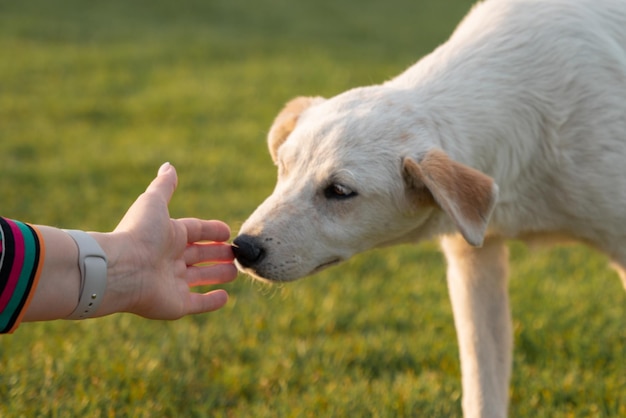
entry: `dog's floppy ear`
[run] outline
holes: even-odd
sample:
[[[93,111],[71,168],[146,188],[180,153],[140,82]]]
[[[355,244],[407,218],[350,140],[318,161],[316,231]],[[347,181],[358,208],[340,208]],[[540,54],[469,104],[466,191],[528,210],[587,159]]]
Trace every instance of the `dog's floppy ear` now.
[[[403,160],[403,176],[405,183],[416,200],[416,204],[437,204],[443,211],[449,215],[467,242],[475,246],[482,246],[486,229],[497,199],[498,188],[492,178],[470,167],[451,160],[442,150],[430,150],[419,164],[408,157]]]
[[[302,112],[311,106],[324,100],[322,97],[297,97],[288,102],[275,119],[270,129],[268,136],[268,145],[271,156],[275,163],[277,160],[276,155],[279,148],[293,130]]]

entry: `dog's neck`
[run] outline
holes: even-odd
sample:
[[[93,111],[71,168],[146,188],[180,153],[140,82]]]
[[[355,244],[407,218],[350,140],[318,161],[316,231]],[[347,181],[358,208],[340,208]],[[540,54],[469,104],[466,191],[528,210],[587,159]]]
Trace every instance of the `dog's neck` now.
[[[522,29],[513,40],[505,25],[494,23],[494,31],[501,30],[503,34],[491,33],[488,29],[465,22],[446,43],[398,76],[383,85],[404,92],[409,101],[420,108],[420,118],[424,117],[431,122],[431,130],[435,133],[434,145],[442,149],[455,160],[471,166],[495,178],[499,184],[513,182],[528,168],[537,152],[549,153],[557,131],[567,119],[571,111],[562,107],[562,103],[574,102],[567,91],[557,89],[563,84],[559,74],[537,74],[535,68],[529,68],[528,63],[537,60],[555,59],[550,51],[530,50],[519,46],[532,41],[532,31]],[[568,57],[576,54],[561,51],[561,57],[567,66]],[[528,146],[541,147],[536,150],[527,150]],[[520,26],[519,22],[512,21],[511,25]],[[541,51],[546,56],[534,56]],[[483,20],[481,25],[492,24]]]
[[[524,160],[535,153],[522,148],[533,144],[538,144],[549,128],[544,116],[548,112],[526,104],[518,94],[516,100],[508,100],[515,95],[508,96],[507,87],[494,85],[493,82],[481,82],[490,76],[478,72],[474,75],[449,67],[448,83],[427,82],[412,91],[412,103],[419,103],[421,118],[429,121],[429,129],[433,136],[434,145],[444,150],[452,159],[473,167],[495,178],[499,183],[514,181],[531,161]],[[466,82],[467,77],[476,77],[476,82]],[[530,134],[536,138],[521,138]],[[396,81],[402,83],[402,77]]]

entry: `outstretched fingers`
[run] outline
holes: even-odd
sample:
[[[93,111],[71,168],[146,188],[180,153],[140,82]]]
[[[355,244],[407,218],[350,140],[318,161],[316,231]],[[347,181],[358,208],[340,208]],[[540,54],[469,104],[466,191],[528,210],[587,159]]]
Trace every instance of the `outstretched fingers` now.
[[[208,242],[198,243],[188,244],[184,252],[184,260],[187,265],[193,265],[201,263],[214,262],[232,262],[234,259],[234,255],[232,251],[232,247],[228,244],[224,243]]]
[[[198,293],[190,293],[189,299],[188,314],[196,314],[214,311],[224,306],[228,300],[228,295],[226,291],[222,290],[215,290],[210,292],[202,294]]]
[[[177,220],[186,228],[187,234],[187,243],[193,243],[202,241],[225,242],[230,238],[230,228],[224,222],[216,220],[203,220],[195,218],[185,218]]]
[[[226,283],[233,281],[237,277],[238,271],[234,264],[230,263],[217,263],[217,264],[198,266],[187,266],[186,279],[189,287],[205,285],[212,285]]]

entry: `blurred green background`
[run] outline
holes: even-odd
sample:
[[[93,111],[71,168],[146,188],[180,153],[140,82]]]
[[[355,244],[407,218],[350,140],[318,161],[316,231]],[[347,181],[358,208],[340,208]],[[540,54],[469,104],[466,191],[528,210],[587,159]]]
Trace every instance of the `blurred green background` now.
[[[177,166],[181,184],[171,204],[171,215],[222,219],[231,225],[234,235],[243,221],[274,187],[275,171],[265,147],[265,135],[274,116],[286,101],[297,95],[333,95],[355,86],[378,83],[393,77],[443,41],[471,6],[470,0],[304,1],[270,0],[98,1],[0,1],[0,214],[29,222],[92,230],[111,230],[165,160]],[[149,321],[126,314],[91,321],[24,324],[14,335],[0,337],[0,417],[300,417],[345,416],[356,417],[460,417],[461,387],[456,340],[445,282],[445,265],[435,243],[373,251],[311,278],[284,286],[261,285],[244,276],[225,286],[232,298],[223,310],[174,322]],[[533,252],[513,242],[511,289],[516,343],[511,398],[511,417],[613,417],[626,415],[626,293],[604,257],[578,246]]]

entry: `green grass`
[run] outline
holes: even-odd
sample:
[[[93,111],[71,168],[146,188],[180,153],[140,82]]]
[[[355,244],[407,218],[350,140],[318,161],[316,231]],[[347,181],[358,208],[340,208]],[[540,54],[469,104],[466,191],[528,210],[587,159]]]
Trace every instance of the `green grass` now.
[[[265,148],[265,133],[281,105],[295,95],[332,95],[355,86],[380,82],[394,76],[444,40],[471,5],[467,0],[330,1],[298,2],[285,0],[139,1],[32,1],[0,2],[0,95],[1,215],[27,221],[83,229],[110,230],[165,160],[177,166],[181,183],[171,206],[172,215],[224,219],[235,230],[271,190],[276,173]],[[222,311],[172,322],[152,322],[126,314],[90,321],[25,324],[13,335],[0,338],[0,417],[189,417],[460,416],[460,375],[455,335],[445,281],[445,264],[435,245],[426,244],[370,252],[317,276],[288,285],[269,287],[242,277],[227,286],[232,299]],[[511,398],[511,417],[626,417],[626,293],[604,257],[579,246],[536,252],[512,243],[511,292],[516,343]]]

